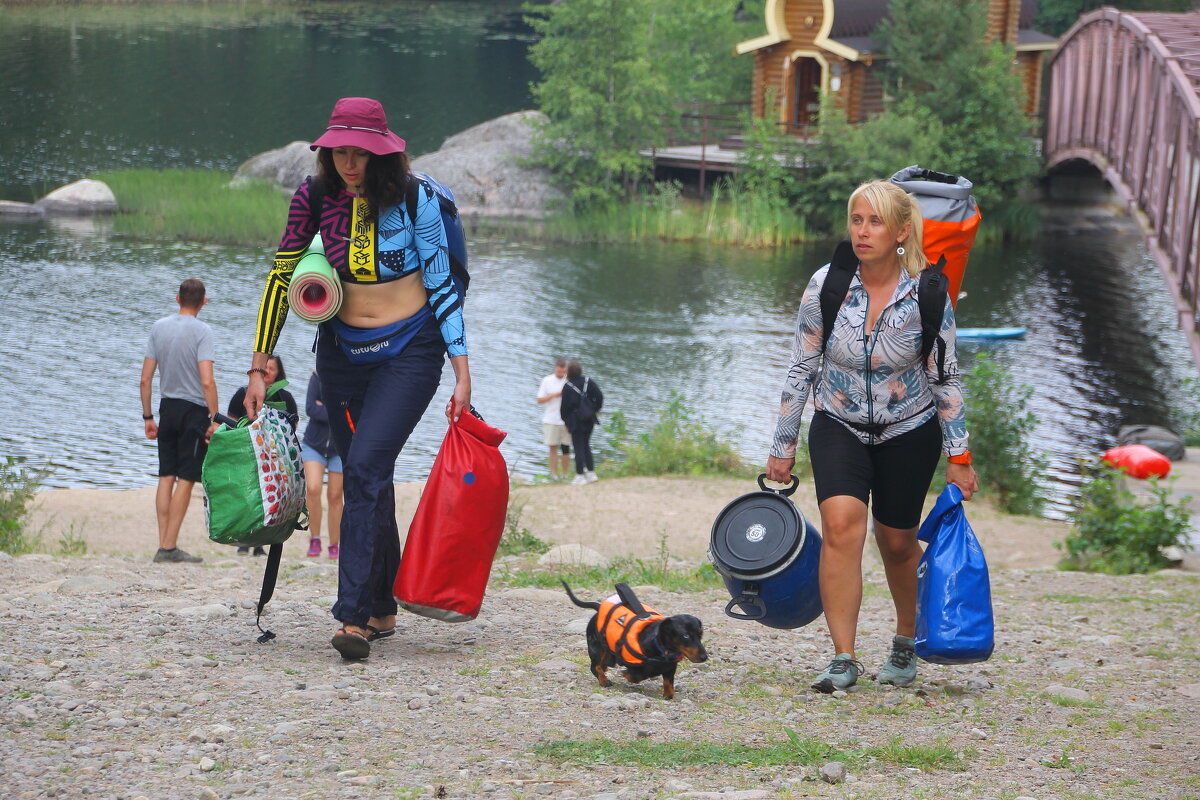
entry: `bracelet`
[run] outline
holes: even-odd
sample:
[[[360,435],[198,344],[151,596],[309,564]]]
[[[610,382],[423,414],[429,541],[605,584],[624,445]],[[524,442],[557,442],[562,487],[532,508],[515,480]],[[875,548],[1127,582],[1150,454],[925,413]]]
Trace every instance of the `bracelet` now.
[[[142,416],[143,420],[150,420],[154,419],[154,415],[152,414],[143,414]]]
[[[261,374],[265,378],[267,374],[266,368],[256,367],[252,367],[246,371],[247,376],[257,373]]]

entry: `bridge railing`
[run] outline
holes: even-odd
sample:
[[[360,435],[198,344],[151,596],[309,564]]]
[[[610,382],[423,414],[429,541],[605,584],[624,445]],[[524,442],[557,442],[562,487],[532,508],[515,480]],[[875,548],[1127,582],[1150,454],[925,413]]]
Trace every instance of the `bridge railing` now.
[[[1048,167],[1079,157],[1098,166],[1138,219],[1157,262],[1174,291],[1181,325],[1189,334],[1193,353],[1200,364],[1200,338],[1197,333],[1200,305],[1200,98],[1197,94],[1193,61],[1181,63],[1178,54],[1194,52],[1200,29],[1200,15],[1134,15],[1106,7],[1082,17],[1063,37],[1050,63],[1050,89],[1045,146]],[[1138,16],[1154,21],[1154,29]]]

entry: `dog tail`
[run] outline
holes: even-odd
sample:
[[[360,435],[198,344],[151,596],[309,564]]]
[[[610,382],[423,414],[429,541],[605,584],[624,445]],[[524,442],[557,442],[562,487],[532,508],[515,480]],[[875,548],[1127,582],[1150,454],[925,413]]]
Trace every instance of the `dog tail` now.
[[[588,602],[580,601],[574,594],[568,585],[565,580],[560,580],[572,603],[579,607],[598,611],[600,607],[600,604],[596,602]]]

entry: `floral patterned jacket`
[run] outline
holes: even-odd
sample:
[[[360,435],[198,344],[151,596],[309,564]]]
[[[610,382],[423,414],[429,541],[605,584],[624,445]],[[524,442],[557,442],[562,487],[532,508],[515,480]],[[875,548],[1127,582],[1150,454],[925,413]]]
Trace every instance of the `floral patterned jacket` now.
[[[946,344],[944,363],[945,383],[937,385],[937,348],[921,363],[921,321],[917,298],[918,280],[902,271],[895,293],[878,318],[875,329],[867,334],[866,325],[868,294],[858,274],[853,277],[824,351],[822,347],[823,328],[819,296],[830,266],[826,265],[815,273],[804,292],[799,311],[793,351],[782,394],[780,413],[769,455],[788,459],[795,455],[803,410],[811,389],[816,409],[834,418],[866,444],[881,443],[918,428],[936,414],[942,431],[945,454],[958,455],[967,449],[968,438],[955,343],[955,315],[948,298],[940,333]]]

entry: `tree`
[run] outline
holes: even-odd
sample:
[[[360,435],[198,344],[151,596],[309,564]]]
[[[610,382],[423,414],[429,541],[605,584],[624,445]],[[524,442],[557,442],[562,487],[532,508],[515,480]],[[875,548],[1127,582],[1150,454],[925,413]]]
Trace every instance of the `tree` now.
[[[534,156],[557,174],[570,193],[570,201],[576,208],[608,202],[631,193],[636,183],[648,173],[649,162],[638,150],[660,143],[664,122],[675,108],[666,82],[650,58],[648,30],[644,5],[636,0],[573,0],[558,5],[529,7],[529,20],[542,38],[530,48],[530,58],[543,77],[533,88],[534,97],[549,120],[539,132]]]

